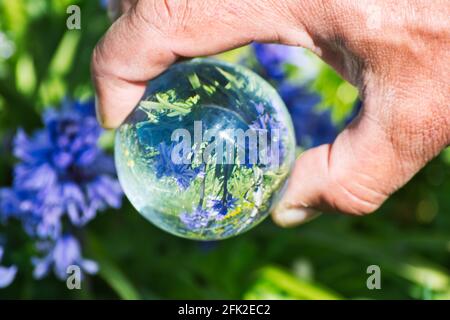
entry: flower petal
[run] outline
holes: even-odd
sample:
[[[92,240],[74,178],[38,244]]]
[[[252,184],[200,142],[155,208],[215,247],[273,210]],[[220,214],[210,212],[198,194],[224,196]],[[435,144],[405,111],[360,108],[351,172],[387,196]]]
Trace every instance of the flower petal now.
[[[15,277],[17,272],[17,268],[16,266],[4,267],[0,266],[0,288],[4,288],[10,285],[13,281]]]
[[[98,264],[95,261],[87,259],[83,259],[81,262],[81,266],[84,271],[89,274],[95,274],[98,272],[99,268]]]

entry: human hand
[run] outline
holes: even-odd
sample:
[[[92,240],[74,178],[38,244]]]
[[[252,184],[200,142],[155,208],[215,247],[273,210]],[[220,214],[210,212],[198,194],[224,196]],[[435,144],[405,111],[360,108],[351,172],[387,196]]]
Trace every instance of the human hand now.
[[[128,0],[122,2],[123,15],[114,23],[93,52],[92,72],[97,94],[97,113],[102,125],[109,128],[117,127],[133,109],[143,94],[147,81],[157,76],[180,58],[210,55],[245,45],[253,41],[278,43],[305,47],[311,50],[332,66],[346,79],[359,88],[364,107],[358,116],[337,138],[334,143],[320,146],[307,151],[298,158],[284,197],[272,215],[277,224],[288,226],[303,222],[316,215],[316,210],[332,210],[358,215],[372,213],[394,192],[410,180],[413,175],[450,143],[450,18],[450,7],[447,0],[398,0],[340,0],[283,1],[265,0]]]

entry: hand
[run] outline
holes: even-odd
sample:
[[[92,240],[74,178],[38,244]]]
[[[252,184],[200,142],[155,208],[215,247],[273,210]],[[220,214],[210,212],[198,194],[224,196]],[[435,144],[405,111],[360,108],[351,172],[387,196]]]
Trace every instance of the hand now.
[[[394,192],[403,185],[431,159],[450,143],[450,6],[447,0],[365,0],[313,0],[309,1],[289,0],[130,0],[123,2],[124,13],[111,27],[94,51],[92,63],[93,80],[96,88],[98,116],[102,125],[109,128],[118,126],[131,111],[143,95],[147,80],[154,78],[180,58],[209,55],[245,45],[253,41],[280,43],[308,48],[334,67],[343,77],[358,87],[364,106],[360,114],[337,138],[333,144],[323,145],[307,151],[298,159],[290,180],[288,190],[273,215],[275,222],[284,226],[298,224],[317,214],[315,210],[335,210],[346,213],[360,215],[373,212]]]

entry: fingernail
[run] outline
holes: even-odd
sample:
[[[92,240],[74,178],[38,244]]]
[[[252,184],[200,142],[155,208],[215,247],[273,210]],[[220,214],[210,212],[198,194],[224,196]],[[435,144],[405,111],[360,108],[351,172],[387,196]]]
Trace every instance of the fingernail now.
[[[272,214],[272,218],[274,222],[278,225],[282,227],[292,227],[300,225],[312,220],[320,215],[321,213],[313,209],[309,208],[301,207],[303,208],[277,208]]]

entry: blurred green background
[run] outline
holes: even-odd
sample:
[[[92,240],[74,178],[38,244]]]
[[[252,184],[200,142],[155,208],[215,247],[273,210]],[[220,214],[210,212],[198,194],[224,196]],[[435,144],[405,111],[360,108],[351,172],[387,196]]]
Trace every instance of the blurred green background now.
[[[101,214],[85,228],[83,236],[84,255],[99,262],[100,274],[86,278],[81,290],[68,290],[65,284],[52,276],[39,281],[33,279],[29,256],[33,249],[18,223],[0,227],[0,233],[6,234],[9,240],[12,260],[19,264],[21,271],[12,285],[0,291],[0,298],[45,298],[204,299],[277,298],[284,299],[359,298],[382,299],[450,299],[450,151],[447,149],[418,174],[410,183],[391,198],[374,215],[363,217],[351,217],[329,214],[295,229],[279,229],[268,219],[258,227],[239,237],[214,243],[200,243],[174,237],[152,226],[126,202],[121,210],[110,210]],[[90,79],[89,65],[92,50],[110,23],[98,0],[0,0],[0,139],[13,135],[19,126],[29,131],[40,126],[40,114],[45,107],[58,105],[64,97],[88,98],[93,95]],[[3,150],[0,159],[0,186],[11,184],[11,170],[15,161],[11,154]],[[80,4],[82,29],[69,31],[66,27],[66,7],[71,4]],[[367,267],[373,264],[381,267],[381,290],[367,290]],[[319,82],[321,89],[332,102],[336,92],[333,77],[322,76]],[[331,103],[334,114],[339,114],[341,106]],[[106,134],[105,145],[111,145]]]

